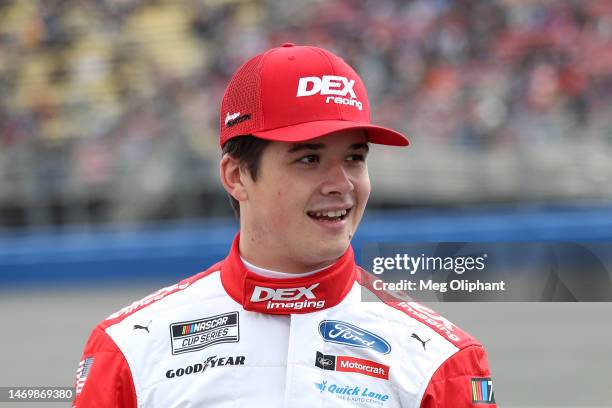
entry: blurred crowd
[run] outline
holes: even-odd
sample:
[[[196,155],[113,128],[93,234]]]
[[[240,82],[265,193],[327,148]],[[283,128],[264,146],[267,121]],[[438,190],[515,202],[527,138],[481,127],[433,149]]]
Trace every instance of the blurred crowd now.
[[[454,158],[502,152],[506,155],[525,155],[526,151],[554,149],[554,145],[589,144],[599,151],[612,144],[612,1],[498,0],[283,0],[0,0],[0,225],[37,225],[51,223],[127,221],[226,214],[229,210],[215,176],[218,157],[218,109],[223,89],[231,73],[248,57],[284,42],[318,45],[335,51],[355,67],[368,87],[375,120],[410,134],[415,152],[439,151]],[[612,182],[612,168],[602,163],[592,172],[599,183]],[[401,171],[407,156],[396,158],[395,171]],[[427,202],[428,188],[420,188],[420,201]],[[405,204],[415,197],[406,184]],[[413,170],[428,175],[425,164]],[[484,201],[488,198],[486,189],[478,192]],[[555,197],[564,199],[564,191],[556,191]],[[597,183],[590,194],[597,197]]]

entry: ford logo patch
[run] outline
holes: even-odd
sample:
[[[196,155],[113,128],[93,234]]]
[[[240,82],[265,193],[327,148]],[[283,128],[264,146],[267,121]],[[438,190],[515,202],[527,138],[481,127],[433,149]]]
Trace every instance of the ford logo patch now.
[[[319,325],[319,333],[326,342],[341,344],[361,348],[369,348],[383,354],[388,354],[391,350],[389,343],[382,338],[366,330],[345,322],[333,320],[322,320]]]

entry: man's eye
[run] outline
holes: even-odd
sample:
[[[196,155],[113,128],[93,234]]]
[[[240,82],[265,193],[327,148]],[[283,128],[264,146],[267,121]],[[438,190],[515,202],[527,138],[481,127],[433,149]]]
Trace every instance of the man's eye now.
[[[307,164],[318,163],[319,161],[319,157],[316,155],[306,155],[308,156],[301,157],[298,161],[302,163]]]
[[[351,154],[353,155],[349,155],[347,158],[348,161],[365,162],[366,158],[365,159],[365,155],[361,154]]]

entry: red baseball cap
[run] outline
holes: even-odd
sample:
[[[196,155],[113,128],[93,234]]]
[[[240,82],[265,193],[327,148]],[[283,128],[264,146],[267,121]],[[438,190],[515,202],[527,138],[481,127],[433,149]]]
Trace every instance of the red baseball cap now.
[[[220,146],[235,137],[249,134],[264,139],[285,142],[299,142],[319,137],[337,131],[352,129],[362,129],[366,132],[369,142],[386,145],[405,146],[409,144],[408,139],[400,133],[387,128],[371,124],[369,104],[365,86],[354,70],[342,59],[326,50],[311,46],[298,46],[288,43],[255,56],[238,69],[230,81],[223,96],[220,113]]]

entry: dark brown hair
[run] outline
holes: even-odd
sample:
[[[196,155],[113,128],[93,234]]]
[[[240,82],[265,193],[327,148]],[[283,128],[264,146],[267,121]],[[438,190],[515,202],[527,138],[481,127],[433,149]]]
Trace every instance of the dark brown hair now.
[[[262,139],[249,135],[244,135],[233,138],[227,141],[223,147],[223,155],[228,154],[238,161],[240,167],[245,166],[254,181],[257,180],[261,158],[264,150],[271,141]],[[239,202],[229,194],[230,203],[234,211],[236,218],[240,220],[240,207]]]

